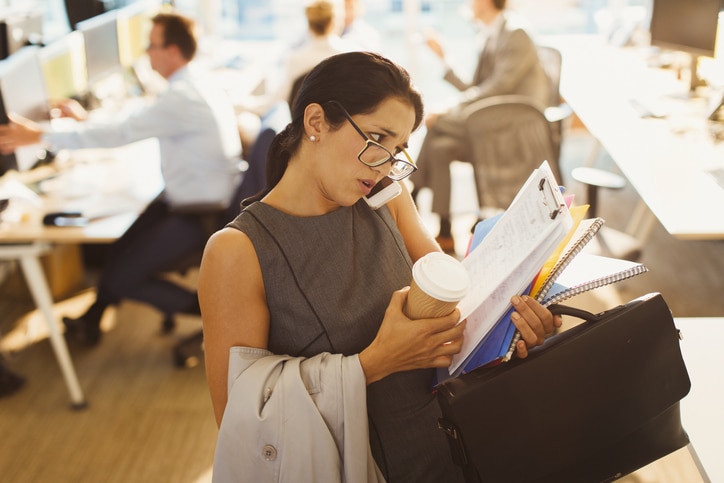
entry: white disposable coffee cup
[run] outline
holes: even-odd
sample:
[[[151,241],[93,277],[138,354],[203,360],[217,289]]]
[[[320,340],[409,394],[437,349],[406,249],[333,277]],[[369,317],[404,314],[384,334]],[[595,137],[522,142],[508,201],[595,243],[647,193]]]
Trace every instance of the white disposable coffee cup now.
[[[404,312],[409,318],[414,319],[439,317],[450,314],[456,307],[458,303],[467,293],[469,289],[470,281],[468,273],[464,266],[454,257],[440,252],[432,252],[417,260],[412,269],[412,279]]]

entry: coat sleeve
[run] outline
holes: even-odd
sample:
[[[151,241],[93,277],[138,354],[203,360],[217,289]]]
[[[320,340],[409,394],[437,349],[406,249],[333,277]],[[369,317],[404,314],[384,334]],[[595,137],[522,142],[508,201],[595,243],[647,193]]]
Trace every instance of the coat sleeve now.
[[[241,347],[233,347],[230,354],[229,381],[229,397],[219,432],[213,470],[213,481],[296,482],[300,481],[355,482],[361,483],[383,481],[371,454],[368,435],[365,378],[357,356],[323,353],[308,359],[274,355],[265,350]]]

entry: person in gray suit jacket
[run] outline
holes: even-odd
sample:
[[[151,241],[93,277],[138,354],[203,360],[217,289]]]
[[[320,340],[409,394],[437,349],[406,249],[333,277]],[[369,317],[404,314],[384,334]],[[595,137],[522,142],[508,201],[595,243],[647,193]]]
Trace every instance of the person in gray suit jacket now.
[[[549,81],[538,57],[536,46],[526,31],[504,12],[506,0],[472,0],[472,12],[475,20],[481,22],[488,34],[471,82],[466,84],[449,66],[443,78],[461,91],[457,104],[445,111],[428,114],[426,121],[427,132],[417,160],[418,172],[411,178],[415,186],[414,195],[422,188],[427,187],[433,190],[432,211],[440,215],[440,230],[437,240],[444,252],[454,253],[454,241],[452,237],[449,212],[451,184],[449,165],[454,160],[468,160],[468,142],[464,134],[462,110],[465,106],[480,99],[498,95],[516,94],[529,96],[544,107],[548,104]],[[430,37],[426,41],[431,50],[445,62],[445,55],[441,45],[435,38]]]

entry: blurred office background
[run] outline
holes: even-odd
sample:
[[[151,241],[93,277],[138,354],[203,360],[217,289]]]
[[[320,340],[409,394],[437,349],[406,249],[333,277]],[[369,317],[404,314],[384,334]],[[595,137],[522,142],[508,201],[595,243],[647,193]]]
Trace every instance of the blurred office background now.
[[[442,67],[424,45],[423,36],[428,29],[434,29],[446,38],[450,60],[462,68],[472,69],[469,44],[475,26],[467,19],[468,0],[368,0],[364,3],[366,12],[365,19],[382,34],[384,40],[382,53],[406,66],[411,71],[430,102],[453,90],[439,79]],[[206,38],[224,38],[284,45],[293,44],[305,33],[306,27],[300,1],[293,0],[157,0],[155,3],[168,3],[197,19]],[[533,32],[540,35],[564,33],[589,33],[604,30],[626,29],[644,16],[648,0],[510,0],[509,8],[522,15],[529,23]],[[51,42],[70,31],[75,22],[85,17],[145,0],[2,0],[0,4],[0,17],[5,19],[9,26],[8,36],[17,38],[15,48],[29,37],[21,31],[31,32],[30,42]],[[42,19],[42,32],[39,37],[36,32],[41,25]]]
[[[31,481],[206,482],[209,478],[216,432],[202,364],[182,371],[173,366],[170,353],[176,337],[199,329],[198,317],[180,317],[175,335],[158,335],[161,316],[151,308],[127,301],[117,308],[112,332],[95,351],[72,350],[79,377],[91,404],[85,412],[68,411],[67,394],[42,327],[41,317],[21,282],[8,289],[18,270],[0,263],[0,349],[8,353],[13,368],[28,377],[27,387],[12,397],[0,400],[0,481]],[[451,62],[464,71],[473,69],[477,56],[470,43],[475,31],[466,13],[469,0],[366,0],[366,20],[381,32],[384,40],[381,52],[408,68],[430,106],[455,93],[442,79],[443,67],[423,43],[423,35],[430,28],[444,36]],[[676,316],[722,316],[721,280],[724,246],[720,241],[677,240],[657,224],[653,229],[641,261],[652,269],[650,273],[622,283],[601,303],[605,306],[652,291],[662,291]],[[254,46],[255,55],[280,52],[303,35],[306,25],[300,0],[174,0],[173,6],[197,19],[204,35],[200,53],[242,70],[252,62],[243,55],[214,48],[226,40]],[[646,23],[651,0],[509,0],[509,7],[527,20],[536,36],[599,33],[613,43],[634,44],[647,49]],[[0,0],[0,19],[4,19],[5,35],[0,37],[9,55],[26,43],[49,44],[71,32],[71,19],[136,4],[131,0]],[[567,122],[561,161],[563,183],[578,194],[585,191],[570,178],[572,168],[582,165],[596,143],[574,117]],[[475,194],[468,166],[454,166],[455,208],[465,230],[476,217]],[[629,185],[621,191],[602,193],[600,203],[608,226],[623,227],[630,214],[630,207],[639,201],[637,193]],[[57,316],[84,310],[89,302],[89,293],[58,298]],[[681,473],[662,474],[654,470],[653,476],[640,475],[627,481],[686,482]],[[597,154],[596,165],[616,172],[616,164],[603,150]],[[276,57],[266,61],[263,76],[275,76]]]

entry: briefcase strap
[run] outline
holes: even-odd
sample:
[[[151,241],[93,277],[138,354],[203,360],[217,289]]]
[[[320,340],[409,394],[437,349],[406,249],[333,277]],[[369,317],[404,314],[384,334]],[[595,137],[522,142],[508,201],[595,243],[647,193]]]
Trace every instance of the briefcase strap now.
[[[547,308],[555,315],[567,315],[582,319],[591,322],[596,322],[610,316],[616,312],[625,309],[627,305],[621,305],[596,314],[585,310],[565,305],[557,304],[552,304]]]

